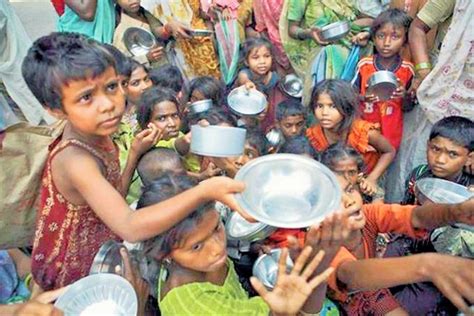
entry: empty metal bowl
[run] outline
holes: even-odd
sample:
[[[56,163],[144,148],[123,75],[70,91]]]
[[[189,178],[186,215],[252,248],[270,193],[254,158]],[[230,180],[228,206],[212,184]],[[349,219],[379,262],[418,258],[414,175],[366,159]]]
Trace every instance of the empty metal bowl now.
[[[71,315],[91,316],[96,315],[136,315],[138,307],[137,297],[134,289],[130,283],[125,279],[117,275],[104,273],[92,275],[83,278],[74,283],[67,289],[65,293],[58,298],[54,305],[59,309],[63,311],[66,316]]]
[[[232,90],[227,97],[228,105],[231,111],[240,116],[252,116],[257,115],[261,113],[266,109],[267,105],[267,100],[264,94],[255,89],[248,90],[243,86],[237,88]]]
[[[277,148],[281,146],[285,141],[284,136],[280,130],[276,128],[272,128],[269,132],[267,132],[265,136],[268,143],[271,147]]]
[[[301,98],[303,94],[303,83],[302,79],[301,79],[294,74],[289,74],[284,77],[285,78],[281,81],[280,86],[283,91],[283,92],[292,97],[297,98]]]
[[[116,266],[119,266],[123,272],[124,266],[122,257],[119,250],[126,247],[121,243],[113,240],[109,240],[103,244],[100,248],[98,252],[95,256],[92,264],[90,270],[89,274],[104,273],[115,273]]]
[[[347,21],[338,21],[325,26],[320,29],[320,34],[323,40],[330,42],[336,41],[346,36],[350,31],[350,23]]]
[[[126,47],[129,52],[134,56],[139,56],[146,55],[157,43],[154,35],[150,32],[142,28],[136,27],[129,27],[125,32],[123,36],[123,40]]]
[[[253,276],[257,277],[268,289],[273,289],[276,283],[278,274],[278,265],[279,259],[281,255],[281,249],[272,249],[269,254],[265,254],[257,258],[253,266],[252,272]],[[293,267],[293,263],[290,257],[288,255],[286,263],[287,272],[290,272]]]
[[[212,157],[233,157],[242,155],[244,148],[246,134],[246,130],[242,128],[219,126],[208,126],[204,127],[199,125],[193,125],[191,128],[191,140],[190,151],[195,154]]]
[[[247,213],[258,221],[278,228],[304,228],[320,222],[327,216],[340,207],[341,197],[341,190],[334,174],[324,165],[312,159],[303,156],[292,154],[274,154],[260,157],[250,161],[237,172],[235,179],[245,183],[245,191],[235,195],[237,202]]]
[[[370,95],[372,94],[378,97],[382,101],[390,99],[393,93],[398,87],[398,83],[397,78],[393,72],[383,70],[385,71],[377,71],[369,78],[368,83],[368,87],[365,95]]]
[[[265,239],[273,233],[277,229],[271,226],[261,223],[251,223],[244,219],[241,215],[236,212],[233,212],[226,222],[226,229],[227,235],[229,239],[242,240],[246,241],[253,242]]]
[[[202,100],[191,103],[188,108],[189,109],[189,113],[194,115],[197,114],[208,111],[213,105],[213,103],[211,99],[204,99],[206,100]]]

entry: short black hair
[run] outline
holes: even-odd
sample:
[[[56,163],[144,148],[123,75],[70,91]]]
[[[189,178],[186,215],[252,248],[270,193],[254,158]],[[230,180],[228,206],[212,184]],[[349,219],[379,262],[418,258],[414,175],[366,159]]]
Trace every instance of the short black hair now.
[[[143,155],[138,162],[138,163],[136,168],[144,186],[151,184],[154,180],[166,173],[186,174],[186,171],[179,155],[175,150],[169,148],[159,147],[153,147]]]
[[[359,152],[355,149],[353,147],[349,146],[342,142],[337,142],[337,143],[330,145],[326,150],[321,153],[321,159],[320,161],[330,169],[334,172],[334,167],[336,163],[342,160],[348,159],[352,159],[356,162],[359,172],[365,172],[366,170],[365,164],[363,158]]]
[[[437,137],[441,137],[446,138],[455,143],[465,148],[470,152],[474,152],[474,122],[468,118],[457,116],[450,116],[442,119],[435,123],[432,128],[429,137],[429,141]]]
[[[306,109],[302,104],[300,101],[292,99],[288,99],[279,103],[276,108],[276,120],[279,121],[289,116],[293,116],[302,115],[306,118],[306,113],[307,113]]]
[[[306,137],[302,135],[300,135],[287,139],[278,151],[278,153],[288,153],[302,155],[308,155],[313,158],[317,160],[319,156],[318,152],[314,149]]]
[[[212,99],[214,106],[221,106],[223,97],[224,89],[222,82],[213,77],[209,76],[201,76],[195,78],[190,82],[189,86],[188,101],[191,97],[193,91],[197,90],[203,95],[205,99]]]
[[[220,108],[213,107],[207,111],[199,113],[195,115],[189,115],[188,119],[190,125],[196,124],[202,120],[206,120],[211,125],[227,124],[235,127],[236,123],[232,116],[230,115],[224,110]]]
[[[124,54],[118,49],[116,47],[109,44],[102,44],[107,51],[113,56],[115,61],[117,74],[125,77],[128,78],[131,76],[132,70],[132,65],[131,58],[129,57]]]
[[[157,68],[152,68],[149,72],[149,76],[154,86],[164,88],[168,88],[174,91],[176,94],[183,90],[184,80],[179,68],[173,65],[168,64]]]
[[[33,94],[44,107],[51,109],[62,109],[62,87],[72,81],[93,77],[94,78],[102,74],[110,67],[116,68],[114,57],[99,43],[80,34],[64,32],[60,33],[55,32],[37,39],[29,49],[22,65],[22,74],[29,88]]]
[[[261,156],[265,154],[266,142],[265,136],[263,134],[260,129],[254,128],[249,128],[247,129],[246,138],[246,142],[256,149],[259,153],[260,157]]]
[[[392,8],[382,12],[376,17],[372,23],[371,29],[370,31],[372,38],[374,37],[376,32],[382,27],[386,24],[390,23],[397,28],[403,27],[405,30],[405,35],[407,35],[412,19],[409,15],[402,10],[396,8]],[[407,40],[407,36],[405,36],[405,40]]]
[[[145,129],[150,121],[155,106],[160,103],[167,101],[171,102],[175,104],[178,111],[179,111],[179,104],[176,98],[176,94],[170,89],[164,88],[152,87],[144,91],[138,103],[137,120],[141,128]]]

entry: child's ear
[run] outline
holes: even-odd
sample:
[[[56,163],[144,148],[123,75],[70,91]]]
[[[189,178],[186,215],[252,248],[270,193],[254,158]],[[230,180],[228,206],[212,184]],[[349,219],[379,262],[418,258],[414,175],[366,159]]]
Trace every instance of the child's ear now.
[[[66,119],[67,115],[62,109],[56,109],[46,108],[47,112],[52,116],[59,120]]]
[[[473,175],[474,171],[474,151],[468,154],[467,159],[464,165],[465,168],[464,168],[466,172],[472,175]]]

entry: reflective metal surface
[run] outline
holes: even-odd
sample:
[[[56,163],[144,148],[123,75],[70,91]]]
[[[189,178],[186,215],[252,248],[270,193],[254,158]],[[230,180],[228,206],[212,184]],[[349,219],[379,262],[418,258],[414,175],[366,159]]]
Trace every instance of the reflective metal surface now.
[[[194,102],[189,105],[189,112],[192,114],[198,114],[210,110],[213,105],[213,103],[211,99],[204,99],[206,100],[202,100]]]
[[[321,28],[321,36],[323,40],[331,42],[336,41],[346,36],[350,31],[350,23],[347,21],[338,21],[325,26]]]
[[[191,128],[191,140],[190,151],[193,153],[205,156],[216,157],[233,157],[243,155],[246,133],[245,129],[241,128],[218,126],[207,126],[205,127],[197,125],[193,125]]]
[[[257,277],[268,289],[273,289],[276,283],[278,274],[278,263],[281,253],[281,249],[272,249],[269,254],[265,254],[259,257],[255,262],[253,266],[252,272],[253,276]],[[293,263],[291,259],[288,254],[286,264],[287,272],[290,272],[293,267]]]
[[[390,99],[393,93],[398,87],[398,83],[397,78],[393,72],[389,71],[377,71],[369,78],[368,83],[368,87],[366,92],[366,96],[372,94],[376,96],[381,100],[386,100]]]
[[[247,221],[237,212],[233,212],[229,217],[226,223],[226,231],[228,238],[233,239],[239,240],[243,240],[251,242],[262,240],[266,238],[272,234],[276,229],[276,228],[270,226],[262,223],[251,223]]]
[[[474,196],[474,192],[470,192],[467,188],[463,186],[450,181],[445,180],[436,178],[424,178],[416,182],[415,189],[415,194],[417,197],[418,201],[422,204],[427,201],[430,201],[436,203],[446,203],[448,204],[461,203],[465,201]]]
[[[294,74],[287,74],[283,79],[280,84],[281,88],[284,92],[290,96],[297,98],[301,98],[303,94],[303,83],[302,79],[301,79]]]
[[[152,47],[153,48],[157,43],[155,37],[152,33],[144,29],[136,27],[129,27],[125,32],[123,36],[123,40],[126,47],[129,52],[134,56],[139,56],[146,55]]]
[[[257,158],[244,165],[236,174],[235,179],[246,183],[245,191],[236,195],[236,199],[240,206],[251,216],[260,222],[276,227],[285,228],[300,228],[307,227],[320,222],[327,216],[339,208],[341,199],[341,191],[335,176],[329,169],[317,161],[300,155],[288,154],[274,154]]]
[[[257,115],[261,113],[266,109],[267,105],[267,100],[264,94],[255,89],[248,90],[242,86],[231,91],[227,97],[228,105],[231,111],[238,115],[242,115],[247,116]]]
[[[103,273],[115,273],[116,266],[119,266],[123,273],[124,266],[121,254],[120,253],[120,249],[125,247],[122,243],[111,240],[109,240],[102,245],[94,258],[93,262],[90,269],[90,274]]]

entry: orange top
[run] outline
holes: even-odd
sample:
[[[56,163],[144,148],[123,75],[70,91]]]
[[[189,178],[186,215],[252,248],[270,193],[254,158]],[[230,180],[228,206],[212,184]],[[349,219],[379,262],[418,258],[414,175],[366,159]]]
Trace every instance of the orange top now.
[[[367,173],[371,172],[375,166],[380,156],[380,155],[369,143],[369,130],[379,130],[379,124],[369,122],[359,119],[355,119],[346,138],[346,144],[351,146],[359,152],[363,157],[367,169]],[[326,150],[330,145],[325,135],[322,127],[318,124],[306,129],[306,135],[314,149],[320,152]]]
[[[417,206],[411,205],[387,204],[367,204],[362,206],[362,210],[366,218],[366,224],[362,231],[362,235],[364,248],[364,259],[374,258],[376,249],[376,238],[379,233],[391,233],[391,232],[403,234],[416,238],[420,238],[425,236],[426,230],[415,230],[412,225],[411,221],[413,209]],[[334,298],[343,302],[347,300],[348,296],[347,289],[338,287],[337,279],[337,268],[344,262],[358,260],[346,247],[341,248],[331,263],[331,267],[335,267],[336,271],[328,278],[328,283],[334,294]]]

